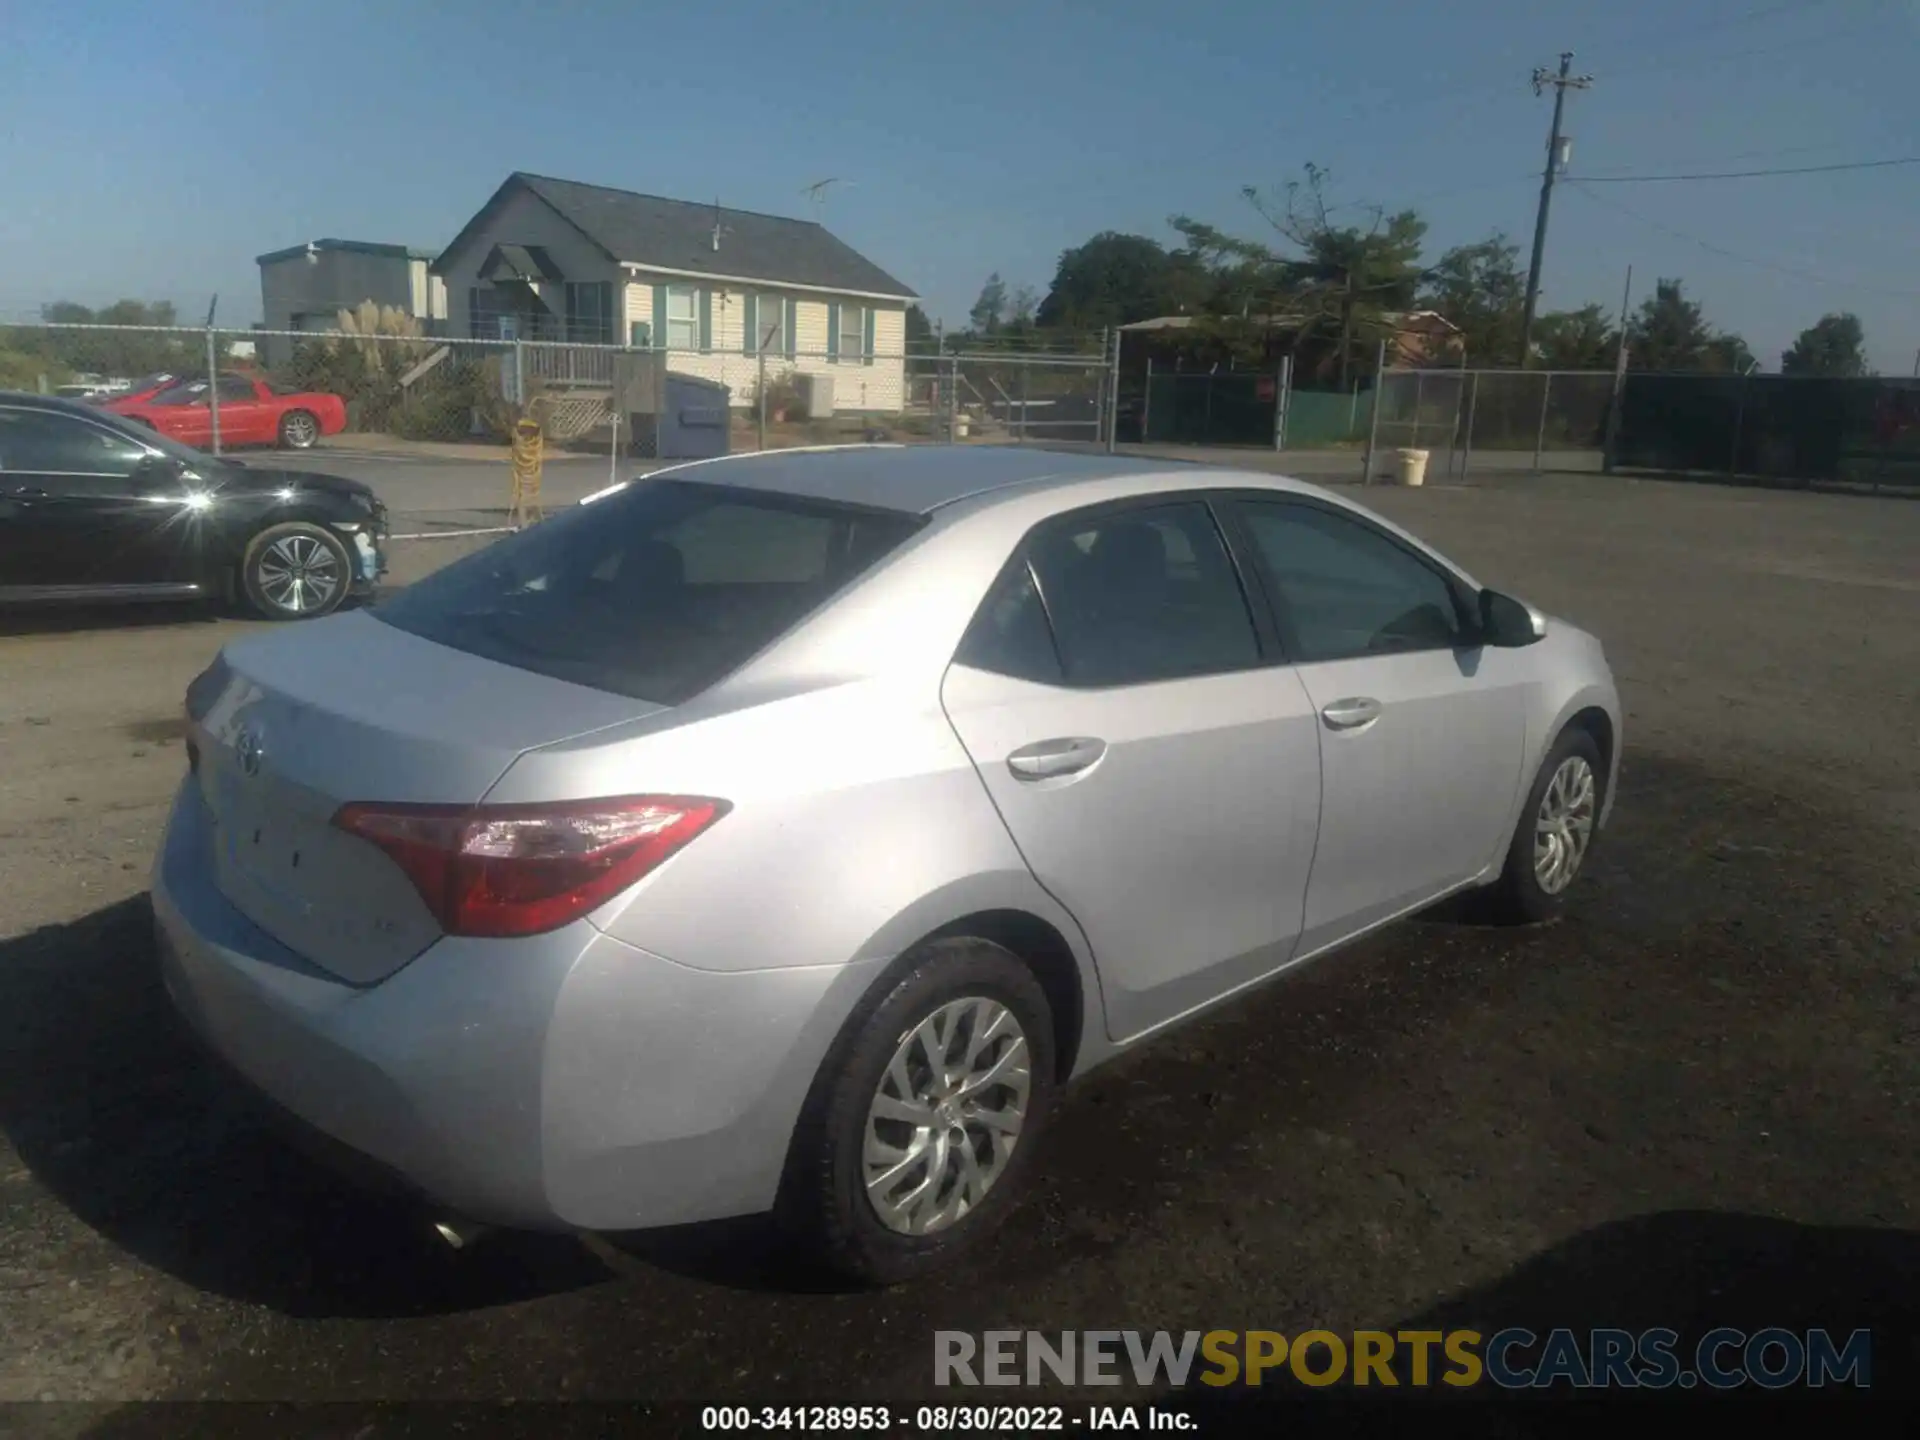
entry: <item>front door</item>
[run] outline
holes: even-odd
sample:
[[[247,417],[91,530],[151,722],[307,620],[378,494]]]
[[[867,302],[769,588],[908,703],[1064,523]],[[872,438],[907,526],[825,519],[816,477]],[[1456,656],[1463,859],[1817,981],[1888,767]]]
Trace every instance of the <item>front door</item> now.
[[[1096,962],[1111,1036],[1130,1038],[1285,965],[1299,936],[1320,800],[1317,718],[1298,677],[1275,659],[1271,632],[1249,609],[1209,505],[1197,500],[1081,511],[1044,528],[1013,562],[983,609],[944,682],[943,704],[1032,874],[1080,923]]]
[[[1318,717],[1323,783],[1322,821],[1306,906],[1303,949],[1318,949],[1427,902],[1478,875],[1504,849],[1525,750],[1526,682],[1514,652],[1474,644],[1462,587],[1431,560],[1355,512],[1314,501],[1240,499],[1236,508],[1274,604],[1281,635]]]
[[[222,447],[270,443],[277,438],[274,407],[261,399],[255,381],[243,375],[225,374],[218,378],[216,391],[219,402],[218,421]]]
[[[0,406],[0,586],[88,586],[142,584],[173,579],[191,569],[194,535],[180,524],[180,507],[148,498],[149,452],[132,440],[75,414]]]

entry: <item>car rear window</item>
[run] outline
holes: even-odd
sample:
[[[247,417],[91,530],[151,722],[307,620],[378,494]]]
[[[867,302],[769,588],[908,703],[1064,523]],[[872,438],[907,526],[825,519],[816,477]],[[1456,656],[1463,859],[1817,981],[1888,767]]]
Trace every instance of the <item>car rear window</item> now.
[[[544,675],[660,704],[676,705],[716,683],[804,618],[919,528],[920,516],[679,480],[638,481],[624,491],[572,509],[414,583],[371,612],[377,619],[436,643]]]

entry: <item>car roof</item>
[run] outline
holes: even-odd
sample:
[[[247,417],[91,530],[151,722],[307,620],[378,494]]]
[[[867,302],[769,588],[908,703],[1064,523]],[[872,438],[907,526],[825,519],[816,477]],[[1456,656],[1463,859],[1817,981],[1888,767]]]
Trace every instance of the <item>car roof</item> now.
[[[0,390],[0,404],[61,411],[89,418],[99,418],[103,413],[98,408],[80,401],[66,399],[61,397],[24,391]]]
[[[1001,490],[1202,469],[1184,462],[1048,449],[1019,445],[930,445],[862,444],[768,451],[689,462],[652,473],[691,480],[920,514]]]

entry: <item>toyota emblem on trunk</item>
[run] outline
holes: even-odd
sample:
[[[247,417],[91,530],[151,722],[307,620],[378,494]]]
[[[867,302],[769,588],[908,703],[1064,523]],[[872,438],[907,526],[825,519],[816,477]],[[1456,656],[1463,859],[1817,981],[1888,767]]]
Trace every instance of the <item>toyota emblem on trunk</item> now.
[[[264,745],[259,733],[250,727],[242,727],[236,738],[235,747],[239,767],[244,775],[251,778],[258,775],[264,753]]]

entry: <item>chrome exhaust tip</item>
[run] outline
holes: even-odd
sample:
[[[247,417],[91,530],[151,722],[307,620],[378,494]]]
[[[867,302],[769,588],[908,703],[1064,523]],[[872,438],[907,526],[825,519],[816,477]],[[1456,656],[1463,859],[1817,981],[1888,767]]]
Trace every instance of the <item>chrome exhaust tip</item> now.
[[[468,1248],[487,1233],[490,1228],[455,1217],[443,1217],[432,1221],[432,1230],[449,1248],[456,1251]]]

